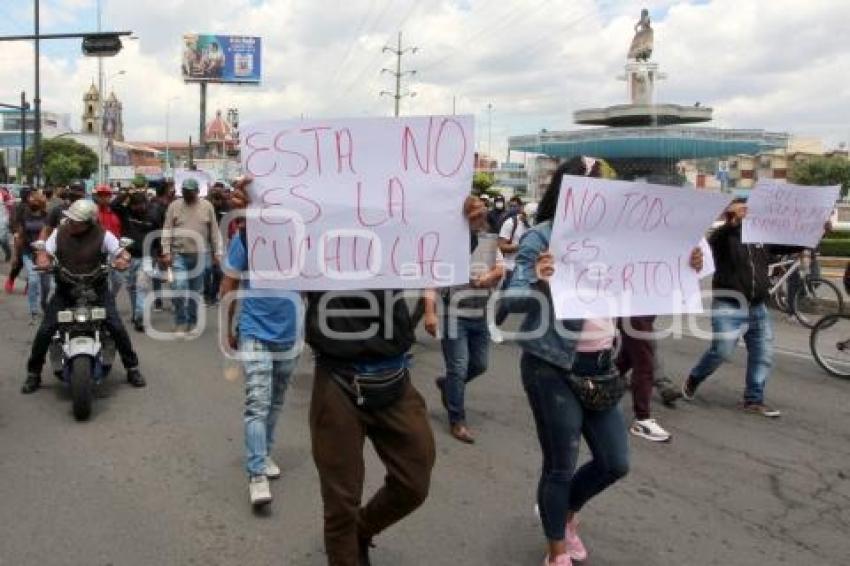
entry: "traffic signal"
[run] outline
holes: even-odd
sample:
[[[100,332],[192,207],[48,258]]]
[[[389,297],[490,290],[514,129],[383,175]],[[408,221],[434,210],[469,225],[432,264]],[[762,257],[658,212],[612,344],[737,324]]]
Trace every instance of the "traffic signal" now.
[[[122,43],[119,34],[99,34],[95,35],[89,35],[84,37],[82,43],[82,51],[85,56],[100,57],[110,57],[116,55],[122,48]]]

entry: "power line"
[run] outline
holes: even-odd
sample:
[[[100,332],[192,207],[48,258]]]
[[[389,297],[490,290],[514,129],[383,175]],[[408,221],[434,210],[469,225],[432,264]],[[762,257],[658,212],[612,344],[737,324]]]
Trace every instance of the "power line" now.
[[[381,73],[386,73],[392,75],[395,79],[395,92],[383,91],[379,94],[382,96],[390,96],[394,98],[394,115],[398,118],[400,111],[400,102],[403,97],[413,97],[417,94],[411,91],[403,92],[401,86],[402,78],[406,76],[414,76],[417,70],[402,70],[402,59],[405,54],[413,54],[418,51],[418,47],[410,47],[404,48],[402,42],[402,32],[398,32],[398,40],[397,47],[385,46],[382,51],[385,53],[389,52],[396,56],[396,65],[394,70],[383,68]]]
[[[372,12],[375,6],[375,0],[371,0],[367,11],[364,15],[359,24],[345,54],[336,68],[332,76],[331,84],[336,84],[339,73],[345,66],[355,46],[362,34],[372,14]]]
[[[346,84],[344,88],[340,89],[336,100],[338,100],[347,95],[354,86],[360,83],[369,71],[373,70],[376,65],[381,58],[382,52],[377,52],[367,63],[354,78]],[[372,31],[376,30],[378,25],[383,19],[387,12],[388,4],[386,4],[384,8],[372,25],[370,30],[367,35],[372,33]],[[403,25],[414,11],[412,8],[402,20],[396,29],[402,29]],[[415,1],[412,3],[415,5]]]

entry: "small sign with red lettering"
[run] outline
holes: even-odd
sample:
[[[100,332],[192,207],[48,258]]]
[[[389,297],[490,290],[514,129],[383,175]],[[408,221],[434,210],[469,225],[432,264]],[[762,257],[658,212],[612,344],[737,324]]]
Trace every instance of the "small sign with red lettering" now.
[[[840,185],[830,186],[804,186],[766,181],[759,181],[751,192],[747,202],[747,215],[743,220],[742,242],[747,243],[759,243],[801,246],[812,248],[817,246],[824,233],[825,225],[832,213],[840,193]]]
[[[474,154],[473,118],[469,116],[303,120],[257,123],[241,130],[243,171],[253,176],[247,232],[251,287],[299,290],[413,289],[464,284],[469,281],[470,231],[463,213],[463,201],[471,192]]]
[[[699,273],[689,266],[691,251],[697,247],[714,220],[720,215],[730,200],[730,195],[674,187],[582,177],[564,176],[549,247],[556,261],[554,276],[550,282],[557,319],[576,319],[702,312]]]

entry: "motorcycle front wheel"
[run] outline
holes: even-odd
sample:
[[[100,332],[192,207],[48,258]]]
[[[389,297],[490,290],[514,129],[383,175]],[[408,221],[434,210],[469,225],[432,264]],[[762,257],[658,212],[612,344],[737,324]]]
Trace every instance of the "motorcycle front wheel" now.
[[[92,363],[90,357],[84,356],[78,356],[72,360],[70,380],[71,393],[73,409],[73,413],[76,420],[81,421],[87,420],[90,416],[93,396],[93,386]]]

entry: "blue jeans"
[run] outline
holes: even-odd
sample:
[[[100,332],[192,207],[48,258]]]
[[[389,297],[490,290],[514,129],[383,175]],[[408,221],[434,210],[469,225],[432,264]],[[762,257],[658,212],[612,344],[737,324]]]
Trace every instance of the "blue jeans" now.
[[[629,468],[629,452],[625,421],[619,406],[603,411],[588,411],[584,409],[567,384],[563,369],[528,353],[523,353],[520,366],[523,385],[531,407],[543,456],[542,474],[538,486],[537,498],[545,535],[550,542],[564,540],[567,515],[571,512],[578,512],[589,500],[626,475]],[[577,354],[573,369],[587,376],[606,370],[595,355]],[[584,436],[593,458],[576,471],[581,436]]]
[[[239,351],[246,359],[242,360],[245,377],[245,408],[244,412],[245,458],[246,470],[249,476],[263,475],[265,468],[265,459],[268,455],[273,444],[276,423],[284,402],[285,393],[292,374],[297,364],[298,356],[292,351],[292,344],[281,344],[263,341],[249,337],[241,337],[239,343]]]
[[[144,285],[139,285],[139,278],[143,275],[142,268],[142,258],[132,258],[128,269],[123,272],[114,271],[116,278],[121,280],[121,286],[126,285],[129,295],[133,321],[142,320],[144,309],[144,304],[147,293]],[[120,289],[116,287],[115,293],[117,298],[117,294]]]
[[[734,300],[718,298],[713,301],[712,310],[712,323],[713,339],[710,347],[690,373],[690,379],[695,386],[700,384],[717,370],[722,363],[730,360],[740,337],[743,336],[748,352],[744,400],[748,403],[762,403],[764,399],[764,387],[773,364],[773,344],[774,336],[770,317],[765,304],[743,306]]]
[[[173,256],[173,263],[172,267],[174,278],[172,289],[180,294],[173,298],[175,310],[175,324],[195,326],[198,320],[197,312],[199,303],[202,299],[204,275],[207,261],[207,254],[182,254],[178,253]]]
[[[452,318],[446,316],[443,330],[442,347],[446,370],[446,378],[444,389],[447,402],[450,424],[464,422],[466,417],[465,412],[464,397],[466,384],[487,371],[490,339],[486,318]],[[450,328],[456,319],[457,329]]]
[[[27,297],[30,314],[33,315],[46,312],[47,300],[50,293],[52,281],[52,275],[48,272],[39,271],[35,270],[34,260],[31,254],[22,254],[22,260],[27,272],[27,280],[28,286],[27,293]]]

